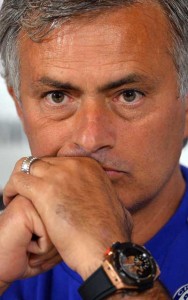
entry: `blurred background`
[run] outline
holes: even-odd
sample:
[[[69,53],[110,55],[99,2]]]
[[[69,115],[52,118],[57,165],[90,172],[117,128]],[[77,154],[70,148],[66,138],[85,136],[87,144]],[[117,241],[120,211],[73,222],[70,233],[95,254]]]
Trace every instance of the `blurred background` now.
[[[21,126],[21,124],[17,116],[13,101],[9,95],[7,91],[4,79],[0,76],[0,189],[3,188],[13,168],[15,163],[20,157],[29,155],[30,153],[29,148],[26,137]]]

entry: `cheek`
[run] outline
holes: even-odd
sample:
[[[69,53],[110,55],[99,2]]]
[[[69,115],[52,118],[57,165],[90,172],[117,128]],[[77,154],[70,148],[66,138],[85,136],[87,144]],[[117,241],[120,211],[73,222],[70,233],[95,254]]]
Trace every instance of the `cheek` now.
[[[120,156],[132,162],[132,167],[135,169],[141,168],[146,171],[154,167],[158,168],[159,165],[164,164],[169,165],[177,163],[181,152],[184,130],[184,113],[181,104],[171,108],[156,110],[155,112],[141,120],[133,122],[129,124],[124,124],[124,128],[121,131],[119,142],[120,144],[119,149],[121,149]]]
[[[157,113],[139,122],[128,124],[122,128],[119,143],[116,149],[120,148],[116,153],[123,163],[131,168],[129,176],[125,176],[121,182],[118,182],[114,185],[120,199],[125,202],[129,209],[135,204],[141,203],[145,199],[153,198],[169,179],[174,171],[177,168],[182,146],[184,123],[184,118],[182,110],[178,110],[166,111],[159,114]]]

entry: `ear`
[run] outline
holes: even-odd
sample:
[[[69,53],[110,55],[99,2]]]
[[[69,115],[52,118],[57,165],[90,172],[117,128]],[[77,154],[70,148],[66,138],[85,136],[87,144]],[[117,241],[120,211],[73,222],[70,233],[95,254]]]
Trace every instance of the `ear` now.
[[[17,113],[23,125],[23,114],[21,102],[19,100],[16,96],[14,90],[11,86],[8,86],[7,88],[9,93],[12,98],[13,98]]]

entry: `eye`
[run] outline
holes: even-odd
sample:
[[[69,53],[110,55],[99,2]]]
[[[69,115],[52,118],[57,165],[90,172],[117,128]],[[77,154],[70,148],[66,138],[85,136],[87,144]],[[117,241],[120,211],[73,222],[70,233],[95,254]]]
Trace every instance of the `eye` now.
[[[70,97],[65,94],[64,92],[58,91],[54,91],[52,92],[48,92],[46,96],[46,98],[50,103],[51,104],[66,104],[67,102],[68,100],[69,102]]]
[[[125,90],[119,95],[118,100],[120,100],[120,101],[125,103],[125,102],[129,104],[134,103],[140,100],[144,95],[143,93],[132,89],[130,90]]]

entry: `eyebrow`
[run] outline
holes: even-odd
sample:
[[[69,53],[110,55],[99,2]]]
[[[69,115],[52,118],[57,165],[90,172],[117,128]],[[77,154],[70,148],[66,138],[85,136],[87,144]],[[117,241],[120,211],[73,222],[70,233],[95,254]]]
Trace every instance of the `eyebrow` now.
[[[140,74],[133,73],[124,77],[119,79],[120,80],[113,81],[99,88],[99,92],[104,92],[106,91],[115,89],[121,87],[121,86],[136,83],[142,83],[151,81],[151,79],[147,78],[149,77],[142,74]],[[153,80],[152,81],[153,83]]]
[[[149,77],[142,74],[132,73],[131,74],[116,80],[108,83],[102,86],[98,87],[97,91],[100,92],[104,92],[118,88],[124,85],[139,83],[149,85],[150,85],[151,88],[158,80]],[[52,88],[55,88],[63,90],[68,90],[82,93],[83,91],[81,88],[68,82],[62,82],[58,80],[53,79],[47,76],[43,76],[38,80],[33,83],[39,86],[48,86]]]
[[[76,92],[80,91],[81,93],[81,89],[79,87],[75,86],[68,82],[63,82],[56,80],[50,78],[46,76],[42,77],[38,80],[33,83],[39,86],[48,86],[52,88],[56,88],[64,90],[69,90],[78,91]]]

